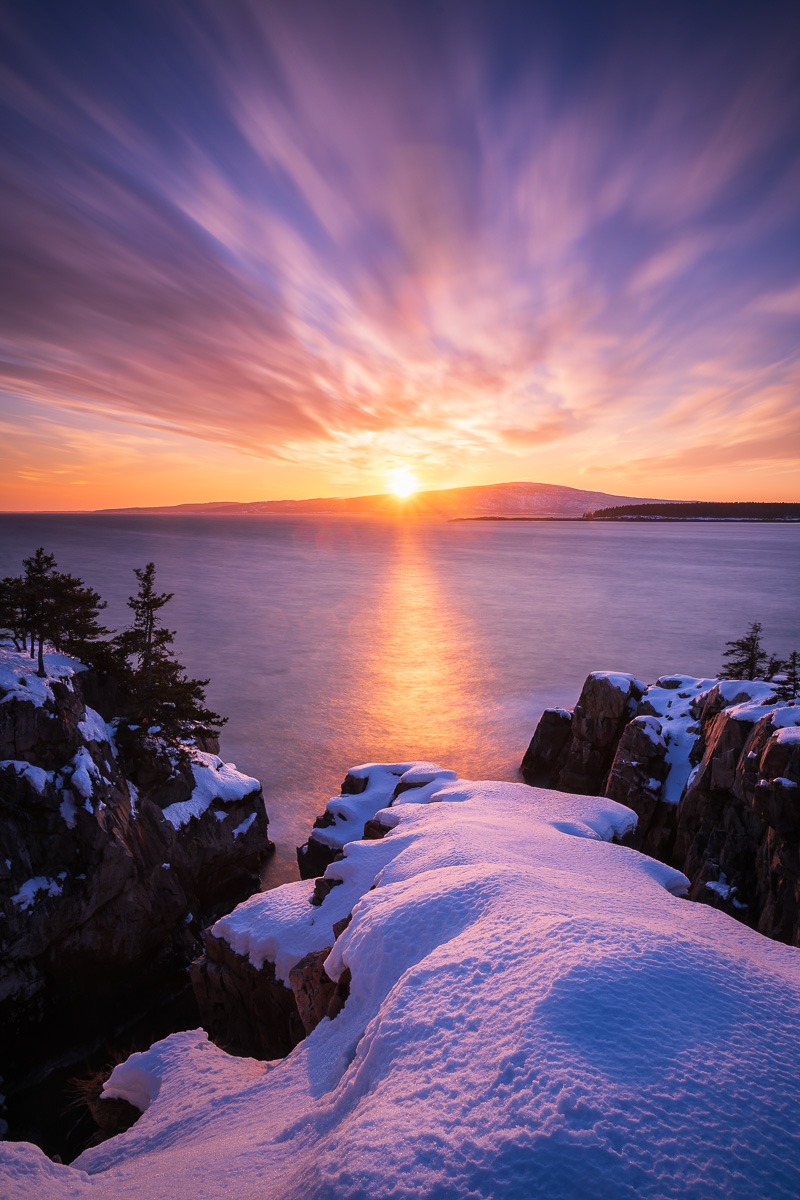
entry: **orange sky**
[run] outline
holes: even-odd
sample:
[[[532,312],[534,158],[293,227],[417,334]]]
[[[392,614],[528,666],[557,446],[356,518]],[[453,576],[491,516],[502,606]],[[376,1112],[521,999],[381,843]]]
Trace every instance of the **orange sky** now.
[[[169,6],[153,21],[136,11],[86,24],[78,8],[53,25],[18,14],[10,35],[15,60],[0,89],[8,137],[0,157],[0,232],[7,245],[0,317],[2,348],[0,509],[68,509],[365,494],[388,490],[394,471],[411,468],[425,488],[526,480],[660,498],[800,500],[800,170],[797,153],[799,37],[784,23],[733,12],[724,30],[699,10],[643,11],[569,23],[534,6],[330,6],[299,0],[296,6],[244,5],[241,22],[224,6]]]

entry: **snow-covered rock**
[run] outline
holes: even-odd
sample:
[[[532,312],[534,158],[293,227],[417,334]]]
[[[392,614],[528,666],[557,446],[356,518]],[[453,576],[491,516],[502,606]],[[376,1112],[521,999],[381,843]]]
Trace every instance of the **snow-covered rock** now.
[[[71,1167],[58,1166],[30,1145],[0,1146],[0,1179],[6,1200],[162,1200],[261,1200],[410,1200],[414,1198],[561,1200],[752,1200],[793,1200],[800,1192],[800,1051],[795,1033],[800,1017],[799,950],[763,938],[718,910],[679,898],[688,883],[677,871],[607,839],[629,830],[635,814],[612,801],[510,784],[448,780],[432,790],[427,803],[393,804],[386,814],[395,826],[375,847],[344,846],[344,859],[365,866],[349,924],[334,941],[324,966],[332,982],[350,973],[349,996],[335,1019],[324,1019],[282,1062],[230,1057],[201,1031],[174,1034],[113,1072],[109,1090],[146,1109],[129,1131],[83,1153]],[[270,935],[276,946],[296,945],[298,887],[287,902],[272,900]],[[267,927],[260,907],[249,903],[236,930],[259,955]],[[323,898],[320,911],[348,884],[344,883]]]
[[[341,854],[342,847],[348,842],[362,838],[367,823],[383,808],[391,806],[397,797],[408,791],[419,791],[419,799],[427,799],[424,789],[455,776],[454,772],[427,762],[406,762],[386,764],[367,763],[351,768],[343,782],[341,794],[329,801],[323,814],[317,818],[308,841],[296,851],[301,878],[313,878],[323,874],[327,866]]]
[[[259,886],[259,867],[270,847],[260,784],[196,745],[177,749],[154,741],[135,757],[116,743],[110,697],[115,691],[95,672],[62,655],[44,654],[47,676],[40,679],[30,658],[10,648],[0,647],[0,1022],[7,1037],[2,1066],[13,1135],[15,1094],[25,1080],[77,1046],[92,1046],[186,985],[186,969],[199,950],[200,919],[217,917]]]
[[[800,782],[800,755],[778,750],[800,736],[800,707],[776,699],[774,684],[763,680],[712,680],[679,674],[664,676],[648,687],[633,681],[629,709],[599,755],[592,729],[612,730],[619,719],[621,689],[599,688],[597,680],[609,681],[613,676],[605,672],[589,676],[573,715],[545,711],[522,764],[523,776],[531,783],[546,783],[567,790],[598,792],[634,808],[640,820],[630,844],[679,867],[692,879],[691,897],[720,904],[739,919],[754,924],[763,934],[800,944],[800,818],[790,784]],[[587,696],[594,705],[592,725],[586,727]],[[724,875],[733,882],[724,888],[708,887]],[[621,687],[630,676],[619,676]]]

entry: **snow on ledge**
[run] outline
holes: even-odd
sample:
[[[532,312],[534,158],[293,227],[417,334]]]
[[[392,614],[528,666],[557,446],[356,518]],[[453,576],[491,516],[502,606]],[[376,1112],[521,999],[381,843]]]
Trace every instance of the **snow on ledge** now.
[[[311,835],[314,840],[332,849],[340,850],[347,843],[361,838],[366,821],[391,804],[426,803],[440,785],[455,778],[455,772],[433,763],[432,762],[369,763],[350,768],[348,775],[353,778],[367,781],[366,789],[357,795],[343,794],[330,800],[325,809],[334,819],[334,824],[313,830]],[[399,784],[407,787],[393,802],[393,795]]]
[[[642,692],[646,691],[647,685],[633,675],[628,673],[608,671],[600,671],[590,672],[589,678],[606,680],[617,690],[627,693],[634,688]]]
[[[17,775],[25,777],[33,788],[39,795],[43,795],[47,785],[53,778],[53,772],[48,772],[41,768],[20,760],[1,760],[0,765],[0,770],[12,767]]]
[[[259,781],[238,771],[232,763],[225,763],[216,755],[202,752],[193,748],[191,752],[191,765],[195,786],[188,800],[174,803],[163,810],[163,816],[178,830],[192,819],[203,815],[212,803],[231,804],[261,789]],[[239,832],[246,832],[239,826]]]
[[[50,685],[53,680],[58,680],[72,690],[72,676],[87,669],[84,664],[73,658],[52,652],[45,653],[43,657],[47,678],[40,678],[37,673],[38,658],[31,659],[27,653],[17,651],[7,645],[0,645],[0,703],[15,701],[28,701],[38,708],[54,700]]]
[[[108,1087],[147,1108],[132,1129],[84,1152],[70,1167],[58,1166],[28,1144],[0,1143],[0,1178],[4,1200],[117,1200],[257,1200],[364,1200],[544,1198],[687,1200],[795,1199],[800,1193],[800,1162],[797,1152],[800,1075],[796,1031],[800,1018],[800,950],[764,938],[719,910],[673,896],[679,873],[600,836],[626,828],[629,811],[606,800],[505,783],[446,780],[431,803],[393,805],[394,829],[380,842],[348,845],[346,860],[331,865],[345,880],[325,898],[315,919],[328,921],[327,907],[358,873],[376,883],[354,902],[352,921],[335,943],[325,967],[333,979],[351,970],[350,994],[339,1016],[324,1020],[286,1059],[271,1065],[226,1055],[197,1030],[175,1034],[115,1070]],[[273,928],[298,920],[313,884],[309,880],[254,898],[272,906]]]

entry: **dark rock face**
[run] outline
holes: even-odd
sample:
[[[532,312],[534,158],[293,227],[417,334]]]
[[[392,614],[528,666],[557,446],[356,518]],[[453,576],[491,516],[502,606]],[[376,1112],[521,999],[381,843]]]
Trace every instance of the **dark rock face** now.
[[[191,979],[204,1027],[217,1044],[232,1053],[268,1060],[286,1056],[305,1034],[293,990],[276,978],[274,963],[268,961],[260,968],[255,968],[248,958],[235,952],[228,943],[207,930],[204,937],[205,954],[191,965]]]
[[[541,785],[546,778],[550,786],[564,791],[585,794],[601,794],[623,729],[634,714],[644,687],[631,677],[623,676],[608,677],[600,672],[587,678],[576,706],[571,715],[563,710],[546,710],[523,760],[523,778],[529,783]],[[622,680],[623,686],[617,686],[617,680]]]
[[[586,794],[603,794],[633,809],[639,816],[638,828],[626,839],[631,845],[678,868],[691,880],[690,897],[721,908],[767,935],[800,946],[800,737],[794,731],[800,723],[800,709],[777,705],[767,684],[748,681],[723,685],[682,676],[663,678],[645,692],[634,682],[626,695],[621,689],[609,689],[606,678],[588,677],[573,716],[554,709],[544,713],[522,764],[525,781]],[[670,770],[683,772],[673,784],[668,783]],[[610,753],[610,770],[603,772]]]
[[[47,693],[26,699],[23,685],[0,692],[0,1017],[8,1039],[3,1063],[4,1091],[12,1093],[72,1047],[90,1047],[110,1036],[166,996],[186,989],[186,967],[196,954],[202,921],[219,915],[259,888],[259,867],[270,850],[262,793],[255,780],[232,788],[230,770],[218,761],[172,751],[156,742],[134,762],[125,760],[97,712],[87,705],[83,690],[108,714],[113,707],[114,685],[105,693],[94,671],[64,670],[61,679],[46,680]],[[187,803],[197,811],[178,814],[168,806]]]
[[[646,715],[635,718],[624,727],[606,784],[605,793],[608,797],[635,810],[640,818],[628,841],[635,849],[642,849],[646,844],[648,853],[665,861],[671,860],[676,828],[676,807],[661,800],[661,790],[666,774],[665,758],[667,746],[662,734],[661,722],[655,717]]]
[[[327,867],[341,858],[341,851],[337,848],[330,847],[312,836],[305,844],[297,848],[297,856],[299,873],[301,879],[315,878],[324,875]]]
[[[338,983],[330,979],[324,968],[324,962],[330,952],[331,946],[309,953],[293,967],[290,973],[290,980],[300,1018],[307,1036],[325,1016],[332,1020],[340,1012],[349,994],[350,972],[346,969]]]
[[[522,760],[521,769],[524,780],[533,787],[550,781],[557,773],[571,737],[572,728],[572,712],[562,709],[547,709],[543,714]]]
[[[205,953],[191,965],[191,978],[204,1027],[215,1042],[229,1052],[267,1060],[285,1056],[326,1017],[333,1019],[341,1010],[349,994],[350,972],[346,970],[338,983],[330,979],[323,967],[331,946],[308,953],[289,972],[290,988],[276,977],[274,963],[268,960],[260,967],[255,967],[246,956],[239,954],[225,941],[208,930],[204,935]],[[350,921],[347,917],[334,931],[337,938]]]

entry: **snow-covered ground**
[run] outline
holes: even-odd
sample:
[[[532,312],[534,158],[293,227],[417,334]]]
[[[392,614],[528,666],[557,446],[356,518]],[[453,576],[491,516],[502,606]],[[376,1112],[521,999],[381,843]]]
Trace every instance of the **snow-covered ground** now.
[[[85,665],[73,658],[53,652],[44,653],[43,658],[47,678],[38,677],[38,658],[31,659],[27,653],[17,651],[8,644],[0,644],[0,703],[16,700],[28,700],[38,707],[53,700],[51,682],[56,679],[72,690],[72,677],[78,672],[86,669]]]
[[[629,828],[634,814],[611,801],[502,783],[447,780],[407,794],[384,815],[397,824],[381,843],[349,847],[341,868],[348,881],[330,892],[317,914],[352,884],[353,920],[336,942],[327,964],[332,977],[351,969],[350,997],[336,1020],[325,1019],[286,1060],[268,1064],[230,1057],[198,1031],[173,1035],[115,1070],[109,1088],[147,1111],[129,1131],[84,1153],[72,1167],[53,1164],[34,1146],[4,1143],[0,1149],[0,1191],[7,1200],[159,1200],[266,1200],[374,1200],[385,1197],[478,1198],[749,1200],[800,1195],[800,1047],[800,951],[763,938],[719,911],[678,898],[686,882],[675,870],[605,840]],[[283,918],[271,901],[274,943],[286,950],[301,907],[291,885]],[[236,931],[255,945],[264,930],[256,906]]]

